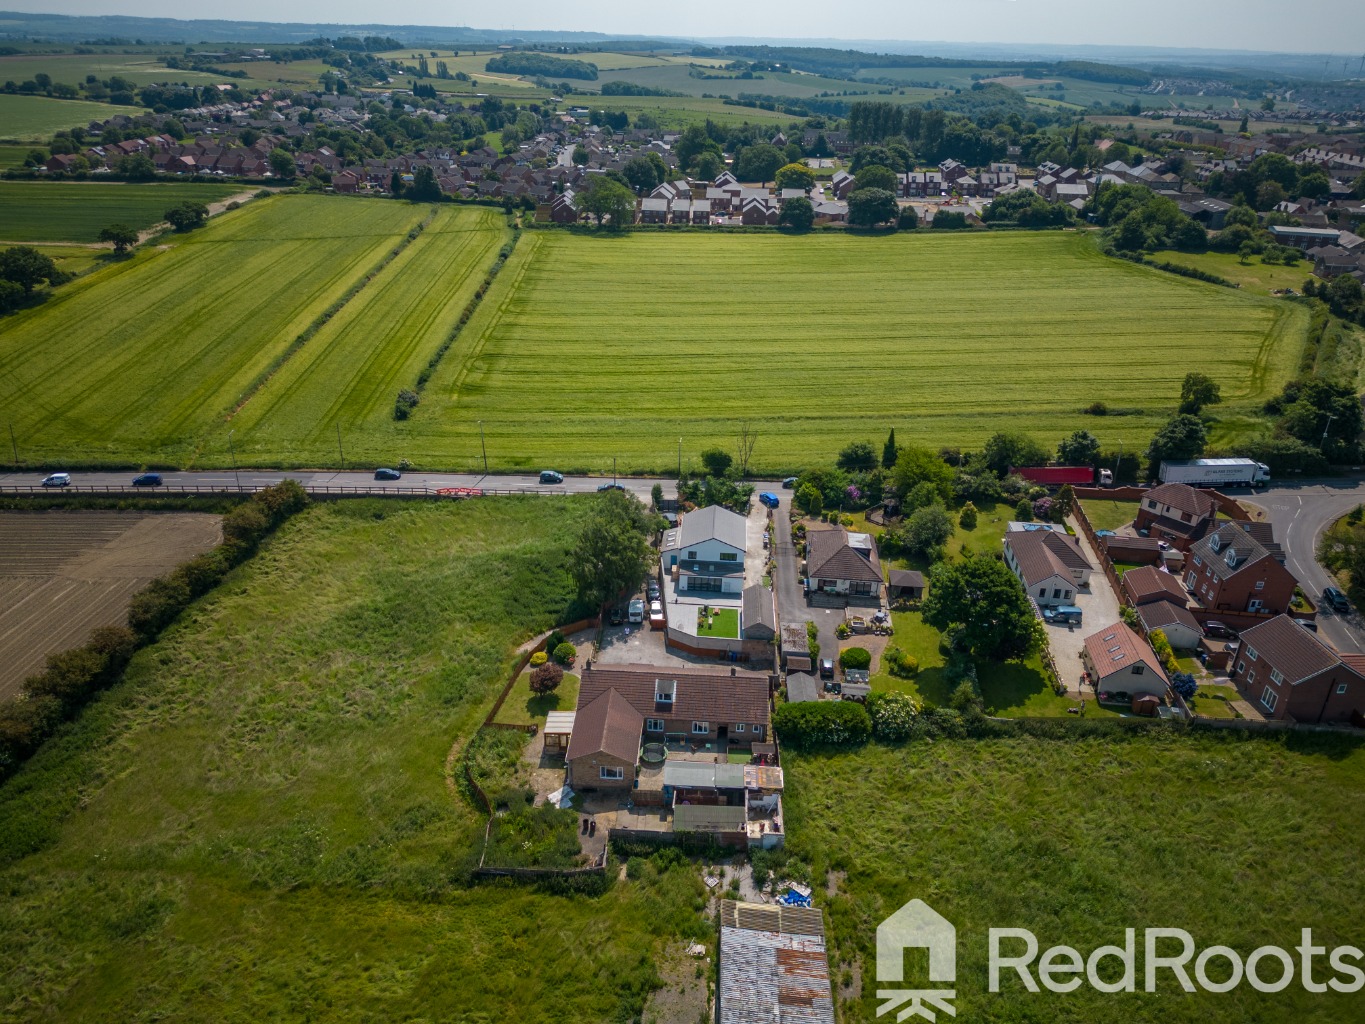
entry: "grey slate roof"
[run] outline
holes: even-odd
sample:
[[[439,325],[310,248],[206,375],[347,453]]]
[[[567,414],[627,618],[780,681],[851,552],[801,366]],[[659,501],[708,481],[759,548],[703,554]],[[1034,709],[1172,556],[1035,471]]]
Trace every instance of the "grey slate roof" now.
[[[841,529],[808,531],[807,576],[814,578],[821,578],[882,583],[880,572],[866,559],[849,546],[847,533]]]
[[[747,530],[745,518],[719,506],[708,506],[693,511],[684,516],[680,530],[680,546],[688,547],[713,539],[742,551],[747,547]]]
[[[743,630],[746,636],[754,635],[750,631],[763,632],[768,639],[776,634],[777,622],[772,593],[761,585],[753,585],[743,590],[742,603],[742,612]]]

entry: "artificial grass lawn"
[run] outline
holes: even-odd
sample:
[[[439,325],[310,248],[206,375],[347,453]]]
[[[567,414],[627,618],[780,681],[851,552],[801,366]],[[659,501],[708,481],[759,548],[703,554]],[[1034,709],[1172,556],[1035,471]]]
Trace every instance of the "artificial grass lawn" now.
[[[100,230],[117,222],[141,231],[163,221],[166,210],[188,200],[209,204],[249,190],[240,185],[209,183],[173,183],[38,182],[0,182],[0,238],[17,242],[56,241],[97,243]]]
[[[543,726],[550,711],[571,711],[575,710],[580,681],[578,674],[566,672],[560,685],[551,693],[542,695],[534,693],[530,687],[531,669],[526,669],[518,678],[499,711],[497,721],[512,724],[534,724]]]
[[[739,634],[739,613],[737,609],[729,608],[711,609],[708,616],[709,624],[699,616],[698,635],[722,638],[737,638]]]
[[[527,498],[448,504],[365,500],[314,505],[284,526],[257,556],[189,610],[159,643],[139,653],[126,675],[0,790],[0,1019],[84,1021],[439,1020],[615,1020],[637,1016],[651,983],[653,955],[664,942],[705,937],[700,880],[691,866],[616,884],[603,897],[557,897],[522,886],[466,885],[463,874],[483,841],[484,818],[443,776],[451,745],[471,735],[506,676],[517,642],[579,614],[568,569],[575,531],[593,499]]]
[[[1097,530],[1114,530],[1133,521],[1139,509],[1139,503],[1134,501],[1092,500],[1086,499],[1080,503],[1093,528]]]
[[[1142,928],[1159,926],[1187,928],[1201,949],[1222,942],[1246,955],[1265,943],[1291,948],[1309,926],[1316,945],[1359,945],[1359,904],[1365,896],[1365,831],[1358,827],[1359,794],[1365,783],[1365,750],[1355,738],[1298,735],[1262,738],[1163,729],[1109,730],[1078,738],[1072,724],[1060,739],[941,740],[828,754],[784,753],[789,853],[812,866],[818,903],[824,905],[834,974],[857,960],[863,981],[861,998],[842,1007],[845,1022],[876,1021],[875,944],[877,924],[911,898],[923,898],[957,927],[957,1019],[1085,1024],[1185,1021],[1225,1024],[1250,1020],[1333,1022],[1358,1018],[1358,995],[1308,994],[1296,983],[1280,994],[1261,994],[1244,984],[1231,993],[1186,995],[1170,982],[1151,995],[1142,992]],[[1083,984],[1074,994],[1026,993],[1013,974],[1004,975],[1000,994],[987,993],[987,930],[992,927],[1024,927],[1036,933],[1040,952],[1058,943],[1080,948],[1083,956],[1102,944],[1122,944],[1126,927],[1138,928],[1137,993],[1105,995]],[[836,896],[826,898],[825,871],[845,871]]]

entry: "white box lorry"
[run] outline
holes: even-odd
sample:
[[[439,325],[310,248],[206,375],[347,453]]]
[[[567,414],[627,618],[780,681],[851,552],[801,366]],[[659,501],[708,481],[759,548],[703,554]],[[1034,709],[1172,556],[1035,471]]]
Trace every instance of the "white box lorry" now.
[[[1163,483],[1182,483],[1195,487],[1253,487],[1267,485],[1270,480],[1270,472],[1266,465],[1247,458],[1207,458],[1203,459],[1163,461],[1160,466],[1159,477]]]

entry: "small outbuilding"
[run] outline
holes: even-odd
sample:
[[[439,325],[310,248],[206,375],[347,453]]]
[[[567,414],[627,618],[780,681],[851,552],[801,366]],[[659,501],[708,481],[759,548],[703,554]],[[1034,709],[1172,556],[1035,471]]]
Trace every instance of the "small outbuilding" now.
[[[925,591],[925,581],[924,576],[921,572],[913,570],[889,569],[888,574],[888,599],[893,602],[902,601],[919,601],[923,599]]]
[[[744,638],[763,641],[771,641],[777,634],[777,621],[772,591],[761,585],[756,584],[745,589],[742,596],[742,632]]]
[[[814,701],[820,699],[820,684],[813,675],[803,672],[789,672],[786,679],[787,699],[788,703],[794,703]]]

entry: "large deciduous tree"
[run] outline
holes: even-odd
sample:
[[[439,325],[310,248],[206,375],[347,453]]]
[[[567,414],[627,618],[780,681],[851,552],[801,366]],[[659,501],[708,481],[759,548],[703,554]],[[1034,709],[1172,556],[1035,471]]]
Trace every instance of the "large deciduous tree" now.
[[[1222,402],[1220,385],[1205,373],[1191,372],[1184,377],[1181,390],[1179,411],[1183,413],[1198,414],[1203,407]]]
[[[292,179],[296,173],[296,166],[294,156],[288,150],[276,147],[269,155],[268,160],[272,175],[277,178]]]
[[[629,187],[604,176],[596,176],[582,197],[582,208],[595,217],[597,225],[601,227],[605,219],[609,219],[613,229],[620,229],[633,223],[636,197]]]
[[[1155,477],[1162,461],[1194,459],[1202,455],[1207,441],[1207,431],[1203,422],[1196,416],[1182,413],[1171,418],[1153,437],[1147,451],[1149,476]]]
[[[1058,459],[1061,464],[1076,466],[1083,465],[1097,466],[1100,459],[1100,441],[1087,430],[1077,430],[1058,444]]]
[[[112,243],[114,252],[120,255],[127,252],[130,247],[137,244],[138,238],[138,233],[126,224],[116,223],[101,229],[98,237],[101,242]]]
[[[648,570],[650,518],[646,509],[634,496],[622,491],[611,490],[604,493],[583,527],[573,554],[572,574],[580,597],[593,607],[599,607],[623,593],[633,592],[643,581]]]
[[[1028,435],[1017,432],[999,432],[989,437],[984,446],[983,452],[986,463],[998,476],[1004,477],[1012,467],[1036,466],[1046,464],[1050,454],[1044,446]]]
[[[736,162],[736,176],[742,180],[758,181],[764,184],[773,179],[785,163],[785,154],[770,144],[762,143],[742,149]]]
[[[775,186],[779,189],[789,189],[794,188],[808,191],[814,186],[815,180],[814,172],[803,163],[789,163],[778,169],[775,178]]]
[[[15,246],[0,253],[0,280],[8,281],[22,288],[24,295],[29,296],[38,284],[45,282],[55,283],[61,276],[52,259],[31,246]]]
[[[809,199],[802,197],[795,197],[784,202],[779,213],[779,226],[789,227],[797,231],[807,231],[813,226],[815,217],[813,205]]]
[[[849,194],[848,202],[849,206],[848,219],[850,224],[857,226],[870,227],[897,220],[900,211],[893,192],[876,188],[856,189]]]
[[[166,210],[165,219],[178,231],[187,231],[200,226],[207,220],[209,213],[208,208],[205,204],[194,201],[186,201]]]
[[[1041,628],[1020,582],[1000,560],[979,554],[958,562],[936,564],[930,571],[930,583],[922,610],[924,621],[940,630],[961,627],[960,644],[973,655],[998,661],[1022,660],[1038,648]]]

